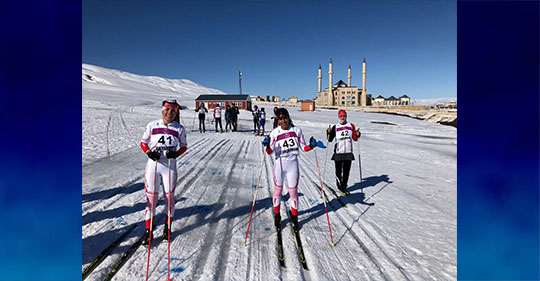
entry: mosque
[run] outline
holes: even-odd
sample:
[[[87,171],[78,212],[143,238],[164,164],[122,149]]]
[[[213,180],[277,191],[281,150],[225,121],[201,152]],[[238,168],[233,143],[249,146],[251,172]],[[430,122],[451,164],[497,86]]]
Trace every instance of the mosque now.
[[[318,94],[315,100],[316,105],[321,106],[368,106],[372,104],[372,96],[367,94],[366,81],[366,59],[363,60],[362,83],[362,88],[360,89],[356,86],[351,86],[351,67],[349,64],[348,70],[347,83],[340,80],[335,84],[333,84],[333,65],[331,57],[330,59],[328,76],[329,74],[329,87],[322,91],[322,69],[320,65],[318,71]]]

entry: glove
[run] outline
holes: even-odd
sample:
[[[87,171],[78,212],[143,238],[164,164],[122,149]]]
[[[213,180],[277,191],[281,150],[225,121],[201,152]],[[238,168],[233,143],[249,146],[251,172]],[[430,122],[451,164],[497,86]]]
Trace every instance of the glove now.
[[[266,146],[267,147],[269,146],[270,142],[270,138],[268,135],[267,138],[266,136],[262,142],[262,144]]]
[[[147,156],[151,159],[155,161],[158,161],[160,158],[160,153],[156,151],[152,151],[148,153],[147,152]]]
[[[309,141],[309,147],[312,149],[317,146],[317,143],[316,139],[312,136]]]
[[[361,135],[361,133],[358,129],[357,131],[357,137],[359,138]]]
[[[177,158],[178,156],[178,155],[177,151],[169,150],[168,152],[167,150],[166,156],[168,159]]]

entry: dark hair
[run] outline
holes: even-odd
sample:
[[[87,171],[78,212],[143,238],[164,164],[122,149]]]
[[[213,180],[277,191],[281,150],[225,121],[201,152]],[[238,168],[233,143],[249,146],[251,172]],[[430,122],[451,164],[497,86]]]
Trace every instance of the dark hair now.
[[[290,117],[289,113],[286,108],[278,108],[277,113],[276,111],[276,115],[279,119],[280,115],[286,116],[288,120],[291,127],[294,127],[294,125]]]

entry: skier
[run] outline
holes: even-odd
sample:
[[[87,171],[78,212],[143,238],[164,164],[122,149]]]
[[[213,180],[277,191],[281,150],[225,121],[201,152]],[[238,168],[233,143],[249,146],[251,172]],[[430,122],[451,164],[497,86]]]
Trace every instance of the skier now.
[[[253,111],[252,111],[254,127],[254,133],[255,135],[259,134],[260,128],[259,120],[260,112],[257,105],[255,105]]]
[[[306,152],[311,150],[317,145],[317,141],[311,136],[309,145],[306,145],[304,137],[301,129],[293,125],[288,112],[286,108],[279,108],[277,117],[279,121],[280,126],[272,131],[263,141],[263,145],[265,145],[267,154],[274,153],[275,157],[273,172],[274,184],[273,201],[275,225],[279,231],[281,228],[281,220],[280,211],[281,195],[285,178],[287,181],[291,203],[292,222],[296,231],[298,231],[298,198],[297,189],[299,177],[299,171],[298,156],[300,148]]]
[[[142,150],[146,153],[149,158],[147,162],[144,177],[145,190],[147,199],[145,211],[146,229],[143,245],[148,245],[149,241],[153,236],[150,231],[151,227],[152,213],[155,209],[158,201],[159,190],[159,186],[162,181],[167,210],[165,210],[166,221],[163,236],[166,241],[169,227],[168,221],[172,222],[174,215],[174,195],[177,179],[176,158],[184,153],[187,149],[187,141],[185,128],[173,119],[178,113],[179,105],[173,98],[162,102],[162,119],[152,121],[147,125],[140,144]],[[170,219],[169,217],[167,209],[170,210]]]
[[[199,107],[196,111],[198,112],[199,123],[199,127],[200,133],[202,133],[206,131],[205,128],[205,115],[208,111],[205,107],[203,103],[201,103]]]
[[[263,130],[260,133],[261,136],[265,134],[265,124],[266,116],[265,109],[263,108],[261,108],[260,113],[259,126],[260,124],[260,130]]]
[[[221,119],[221,108],[219,104],[218,103],[214,109],[213,115],[215,120],[215,131],[218,132],[218,123],[221,130],[221,133],[223,133],[223,131]]]
[[[229,104],[228,106],[227,104],[225,112],[225,116],[226,126],[225,130],[226,132],[228,128],[231,132],[233,130],[232,119],[232,114],[231,112],[232,110]]]
[[[346,195],[350,193],[347,190],[347,184],[351,167],[352,160],[354,160],[353,147],[353,141],[357,141],[361,134],[360,131],[355,128],[354,124],[347,122],[347,114],[345,110],[339,110],[338,113],[339,123],[332,126],[327,129],[327,136],[328,142],[332,142],[335,137],[336,143],[334,146],[334,153],[331,159],[335,161],[335,166],[336,184],[339,191]]]

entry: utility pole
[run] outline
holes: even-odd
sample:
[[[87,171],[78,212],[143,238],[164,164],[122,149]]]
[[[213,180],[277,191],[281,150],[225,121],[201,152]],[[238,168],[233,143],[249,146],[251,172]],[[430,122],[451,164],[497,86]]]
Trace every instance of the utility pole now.
[[[241,96],[242,93],[242,86],[241,82],[242,78],[242,73],[239,69],[238,73],[239,75],[239,92]]]

